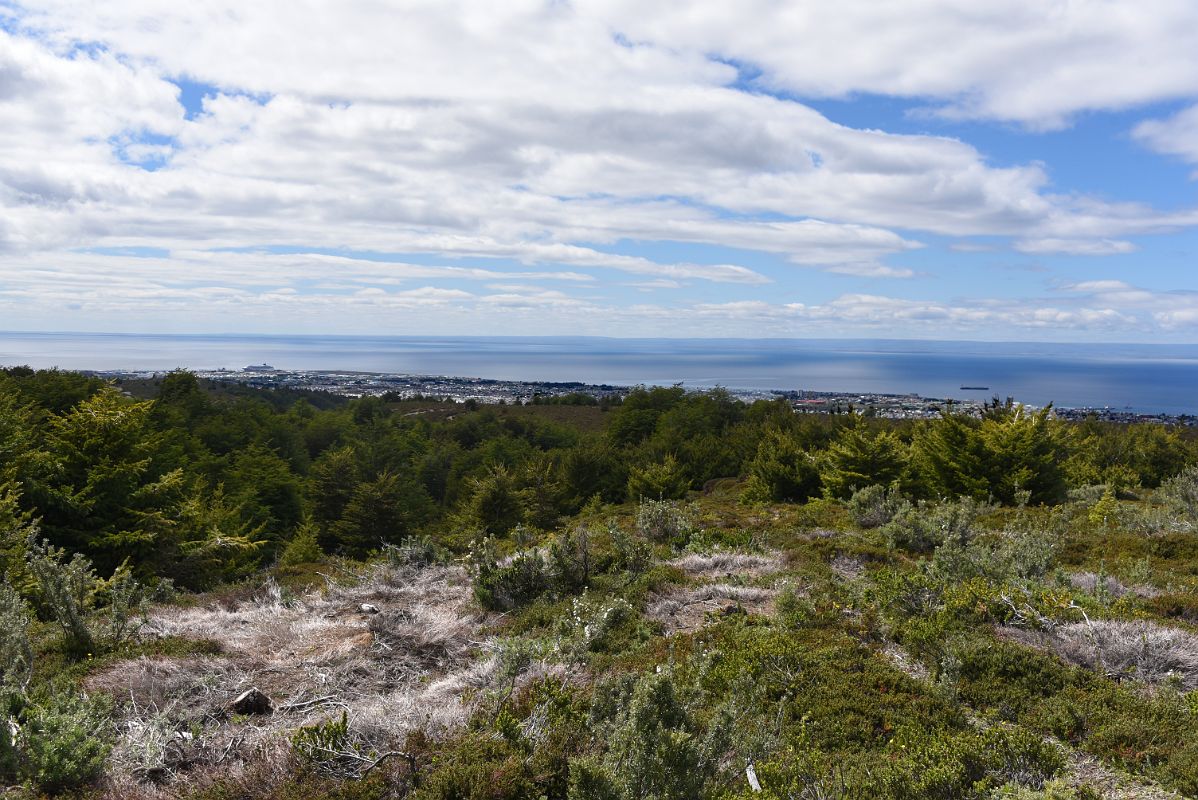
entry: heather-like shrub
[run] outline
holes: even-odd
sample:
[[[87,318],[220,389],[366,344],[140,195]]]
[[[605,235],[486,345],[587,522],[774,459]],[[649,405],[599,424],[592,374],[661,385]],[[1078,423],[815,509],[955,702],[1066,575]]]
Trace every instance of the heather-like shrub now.
[[[291,742],[292,751],[302,759],[315,766],[322,771],[334,774],[352,774],[354,770],[360,768],[366,757],[359,754],[350,741],[347,713],[343,710],[339,718],[301,727],[292,735]]]
[[[642,797],[663,800],[688,800],[702,796],[706,780],[715,774],[724,751],[722,737],[710,730],[702,736],[678,690],[671,671],[664,671],[644,676],[634,684],[624,681],[597,691],[590,721],[609,746],[603,756],[578,759],[571,763],[569,800],[637,800]]]
[[[107,705],[99,700],[66,693],[55,693],[26,707],[20,734],[19,759],[21,775],[39,790],[48,794],[56,794],[82,786],[98,778],[111,750],[111,736],[103,730],[107,720]]]
[[[593,600],[585,596],[573,598],[570,616],[559,622],[559,634],[558,649],[572,661],[584,661],[589,653],[618,651],[631,637],[638,636],[638,613],[626,599],[618,598],[602,601]]]
[[[136,618],[143,615],[146,600],[144,587],[133,578],[131,571],[127,566],[119,567],[107,581],[97,577],[89,560],[81,554],[75,554],[68,562],[64,550],[50,545],[48,541],[31,540],[27,549],[26,566],[35,583],[40,602],[46,614],[58,624],[64,633],[67,649],[77,654],[93,652],[100,644],[116,645],[128,636],[136,622]],[[100,600],[104,606],[104,613],[98,615],[93,612]]]
[[[589,529],[582,526],[560,533],[549,545],[549,569],[555,589],[560,593],[572,594],[585,589],[590,583],[592,575],[596,567],[596,559]]]
[[[423,536],[412,536],[405,539],[399,544],[384,544],[382,552],[388,563],[395,567],[424,567],[438,562],[440,556],[436,544],[428,538]]]
[[[108,601],[105,611],[107,625],[104,633],[109,643],[116,644],[123,641],[144,621],[146,604],[145,588],[133,578],[132,573],[126,565],[116,570],[110,580],[99,582],[98,593]]]
[[[649,567],[652,561],[652,547],[649,542],[624,530],[613,522],[609,525],[608,530],[615,553],[615,567],[634,576],[644,573]]]
[[[1171,510],[1184,516],[1191,520],[1198,521],[1198,466],[1191,466],[1162,485],[1160,492]]]
[[[1000,582],[1016,579],[1027,580],[1043,577],[1053,567],[1055,548],[1053,542],[1047,535],[1031,531],[1007,532],[999,542],[970,541],[964,544],[959,537],[950,540],[936,548],[932,560],[932,567],[938,577],[947,582],[961,581],[981,577]]]

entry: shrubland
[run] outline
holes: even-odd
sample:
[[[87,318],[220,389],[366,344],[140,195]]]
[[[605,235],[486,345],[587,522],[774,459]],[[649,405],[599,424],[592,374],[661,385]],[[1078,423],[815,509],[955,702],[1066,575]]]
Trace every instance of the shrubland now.
[[[949,408],[935,421],[887,421],[864,414],[797,415],[783,402],[740,403],[724,393],[638,388],[621,401],[479,408],[425,400],[319,398],[251,390],[213,391],[185,372],[170,373],[131,395],[91,377],[23,369],[0,370],[0,570],[0,779],[13,795],[118,798],[651,798],[1148,798],[1198,795],[1198,443],[1188,429],[1060,422],[1050,412],[996,401],[975,418]]]

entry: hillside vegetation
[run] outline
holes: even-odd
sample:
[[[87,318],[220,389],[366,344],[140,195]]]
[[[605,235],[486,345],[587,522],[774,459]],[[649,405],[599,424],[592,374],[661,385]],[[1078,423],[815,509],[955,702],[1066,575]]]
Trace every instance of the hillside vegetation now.
[[[783,402],[743,404],[722,393],[638,388],[621,402],[479,407],[431,401],[337,400],[206,386],[181,370],[133,393],[74,373],[0,370],[0,570],[0,782],[15,796],[221,800],[236,798],[681,800],[695,798],[1160,798],[1198,795],[1198,444],[1189,432],[1152,425],[1066,424],[1045,411],[995,401],[979,419],[947,410],[936,420],[900,423],[859,414],[799,415]]]

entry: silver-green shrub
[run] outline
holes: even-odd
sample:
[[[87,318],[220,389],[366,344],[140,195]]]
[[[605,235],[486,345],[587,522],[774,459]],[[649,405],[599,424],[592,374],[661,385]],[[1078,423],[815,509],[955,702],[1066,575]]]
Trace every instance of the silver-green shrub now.
[[[92,653],[99,643],[118,644],[131,632],[135,616],[144,610],[144,590],[126,567],[118,568],[109,580],[102,580],[95,573],[90,561],[80,553],[67,560],[65,551],[43,540],[30,539],[26,555],[26,567],[35,584],[39,600],[46,614],[58,624],[63,631],[68,649],[77,653]],[[107,600],[107,614],[94,620],[90,618],[100,596]]]
[[[6,583],[0,585],[0,690],[7,688],[15,688],[23,691],[29,680],[33,662],[32,649],[28,631],[32,616],[29,606],[14,588]]]

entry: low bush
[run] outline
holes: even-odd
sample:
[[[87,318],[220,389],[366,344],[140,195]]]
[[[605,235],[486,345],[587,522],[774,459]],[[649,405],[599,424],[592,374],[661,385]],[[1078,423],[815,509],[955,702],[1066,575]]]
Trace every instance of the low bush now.
[[[940,680],[953,689],[959,699],[975,708],[996,710],[1004,719],[1014,719],[1070,686],[1085,684],[1084,679],[1054,657],[1015,643],[976,634],[950,643],[940,663]]]
[[[131,630],[135,616],[144,612],[145,592],[127,567],[119,567],[109,580],[101,580],[95,573],[89,560],[77,552],[69,561],[63,549],[52,546],[48,541],[31,539],[27,548],[26,566],[36,585],[37,598],[44,613],[56,622],[64,634],[66,649],[74,655],[92,654],[100,645],[113,646],[120,644]],[[100,599],[106,600],[106,614],[98,618],[92,612]]]
[[[49,693],[31,702],[23,711],[18,752],[21,777],[44,793],[54,795],[86,785],[99,777],[112,747],[111,737],[104,732],[109,709],[106,702],[66,692]]]
[[[963,498],[959,501],[934,504],[923,502],[916,505],[904,505],[882,529],[892,546],[919,553],[929,552],[940,545],[950,542],[967,545],[976,534],[975,522],[984,509],[983,505],[969,498]]]
[[[651,541],[668,543],[674,546],[681,546],[685,544],[695,529],[694,515],[692,510],[670,500],[642,500],[638,505],[636,516],[636,526],[639,533]]]
[[[848,502],[848,508],[855,525],[866,529],[879,527],[888,523],[900,512],[907,503],[896,489],[879,485],[875,485],[854,491]]]
[[[500,611],[507,611],[531,602],[549,590],[551,583],[551,576],[541,552],[534,550],[522,552],[503,562],[496,561],[493,547],[487,539],[471,553],[471,563],[473,575],[473,588],[475,597],[484,608]]]
[[[1198,624],[1198,593],[1182,592],[1163,593],[1147,600],[1147,608],[1153,613],[1163,617],[1178,619],[1191,624]]]
[[[689,800],[703,795],[704,784],[717,772],[726,744],[718,731],[702,732],[693,717],[693,712],[680,696],[671,671],[648,674],[637,681],[621,681],[598,688],[592,709],[591,726],[606,745],[604,754],[575,760],[570,764],[570,800],[637,800],[648,797],[664,800]]]

